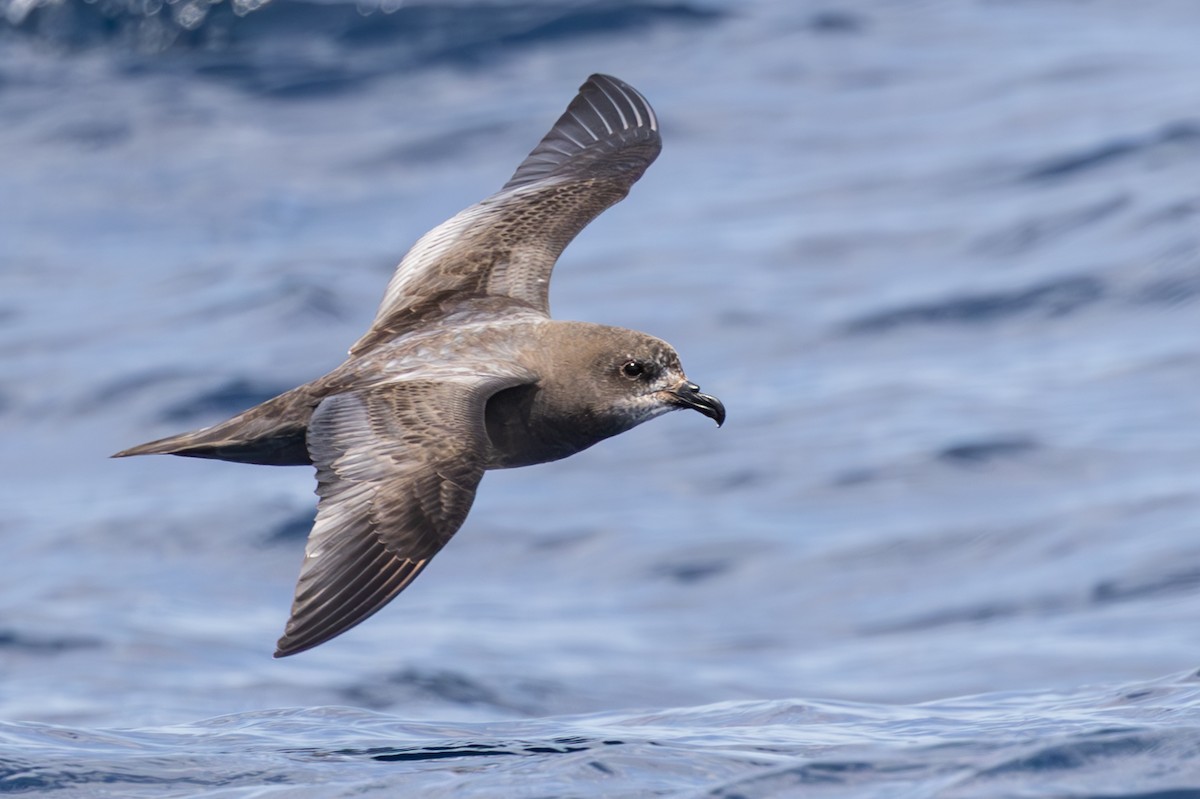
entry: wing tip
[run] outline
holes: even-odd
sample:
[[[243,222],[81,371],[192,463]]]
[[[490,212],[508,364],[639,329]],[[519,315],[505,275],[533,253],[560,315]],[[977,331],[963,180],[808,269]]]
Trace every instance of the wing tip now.
[[[365,600],[351,606],[349,613],[329,617],[325,614],[298,613],[295,604],[283,635],[278,639],[273,658],[279,659],[309,650],[340,636],[368,619],[389,603],[413,581],[429,561],[429,557],[418,560],[406,559],[393,559],[393,564],[399,564],[399,569],[389,574],[382,572],[386,579],[381,583],[373,581],[373,589]],[[298,583],[297,592],[302,587]]]
[[[659,129],[657,117],[652,107],[647,99],[643,94],[628,83],[614,76],[603,73],[592,73],[579,88],[581,94],[591,85],[603,92],[605,85],[615,89],[625,96],[636,116],[636,123],[632,127],[646,127],[657,133]],[[644,110],[646,117],[644,125],[641,115]]]
[[[292,633],[292,620],[289,619],[288,627],[278,639],[272,657],[276,660],[296,654],[316,645],[314,642],[306,646],[295,638]]]
[[[593,73],[581,85],[575,97],[549,131],[520,165],[500,191],[516,189],[550,178],[574,163],[581,168],[599,158],[612,155],[621,148],[628,148],[630,157],[638,163],[637,168],[630,170],[630,183],[636,181],[661,150],[660,132],[657,117],[646,98],[626,82],[605,73]]]
[[[289,621],[283,635],[277,640],[275,650],[272,656],[275,660],[295,655],[314,648],[349,630],[352,625],[338,629],[331,633],[313,635],[313,630],[303,631],[294,629],[296,625],[296,620],[294,616]]]

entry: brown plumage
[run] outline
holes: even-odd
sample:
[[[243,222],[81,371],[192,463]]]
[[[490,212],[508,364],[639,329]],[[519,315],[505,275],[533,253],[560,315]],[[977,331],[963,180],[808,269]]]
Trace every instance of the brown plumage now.
[[[608,76],[592,75],[551,130],[498,193],[464,211],[423,236],[398,265],[373,324],[338,369],[215,426],[134,447],[115,455],[172,454],[268,465],[314,464],[319,501],[289,620],[275,656],[291,655],[327,641],[369,617],[408,585],[463,524],[483,472],[561,459],[670,410],[691,407],[722,424],[724,406],[688,381],[671,346],[644,333],[586,323],[556,321],[549,318],[547,286],[560,251],[597,215],[622,198],[660,152],[657,118],[644,98],[627,84]]]

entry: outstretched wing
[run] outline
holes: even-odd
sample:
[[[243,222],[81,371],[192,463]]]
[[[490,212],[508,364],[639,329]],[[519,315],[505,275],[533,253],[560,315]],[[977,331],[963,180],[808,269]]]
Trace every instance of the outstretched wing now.
[[[485,308],[516,303],[548,315],[548,284],[555,261],[569,242],[600,213],[624,197],[661,150],[657,119],[644,97],[622,81],[603,75],[593,75],[586,81],[559,120],[498,193],[456,215],[421,238],[401,262],[389,284],[372,327],[350,350],[357,355],[423,322],[466,307]]]
[[[389,385],[325,398],[314,412],[308,430],[308,447],[317,471],[319,503],[295,594],[291,616],[274,655],[280,657],[306,650],[341,634],[379,610],[408,585],[461,526],[468,513],[483,472],[483,409],[488,396],[521,380],[497,378],[481,384],[414,382]]]

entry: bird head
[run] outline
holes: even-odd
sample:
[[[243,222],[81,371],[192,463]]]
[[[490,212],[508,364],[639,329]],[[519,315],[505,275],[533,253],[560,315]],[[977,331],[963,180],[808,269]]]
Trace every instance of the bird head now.
[[[592,412],[625,430],[673,410],[692,409],[712,419],[720,426],[725,420],[725,408],[718,398],[704,393],[685,374],[676,351],[666,342],[643,333],[618,328],[604,327],[587,337],[586,360],[581,366]]]

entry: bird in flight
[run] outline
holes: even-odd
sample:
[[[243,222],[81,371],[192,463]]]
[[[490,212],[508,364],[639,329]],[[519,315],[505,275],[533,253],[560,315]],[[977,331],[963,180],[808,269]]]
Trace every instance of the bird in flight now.
[[[312,465],[316,468],[318,503],[288,621],[274,656],[289,656],[326,642],[373,615],[411,583],[465,521],[483,472],[559,460],[671,410],[691,408],[722,425],[726,409],[686,377],[675,350],[663,340],[627,329],[549,318],[548,289],[552,269],[565,246],[601,212],[623,198],[662,149],[657,120],[645,97],[621,80],[599,74],[589,77],[557,122],[499,191],[423,235],[399,263],[372,325],[337,369],[214,426],[136,446],[113,456],[168,454],[267,465]]]

